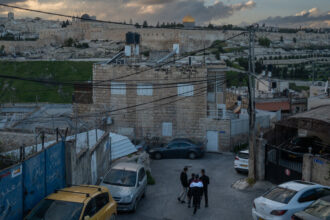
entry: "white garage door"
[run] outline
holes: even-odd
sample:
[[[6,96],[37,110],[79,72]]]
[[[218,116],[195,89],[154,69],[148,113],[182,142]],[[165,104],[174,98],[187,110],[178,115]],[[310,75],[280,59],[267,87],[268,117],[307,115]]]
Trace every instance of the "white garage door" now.
[[[216,131],[207,131],[207,151],[210,152],[218,152],[218,132]]]

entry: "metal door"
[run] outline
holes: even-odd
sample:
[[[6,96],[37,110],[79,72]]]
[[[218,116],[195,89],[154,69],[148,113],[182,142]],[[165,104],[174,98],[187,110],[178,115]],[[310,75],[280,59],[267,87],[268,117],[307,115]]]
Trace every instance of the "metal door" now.
[[[207,151],[210,152],[217,152],[219,151],[218,146],[218,132],[216,131],[207,131]]]

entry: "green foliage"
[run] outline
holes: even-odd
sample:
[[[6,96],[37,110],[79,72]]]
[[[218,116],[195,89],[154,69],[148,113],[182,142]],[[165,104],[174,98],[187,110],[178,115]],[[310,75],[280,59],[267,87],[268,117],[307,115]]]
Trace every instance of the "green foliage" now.
[[[20,62],[1,61],[0,63],[2,75],[7,75],[40,79],[59,81],[65,81],[69,82],[76,81],[86,81],[91,79],[92,75],[92,68],[93,62],[80,62],[58,61],[42,61]],[[38,101],[42,102],[61,103],[71,103],[72,101],[73,86],[62,86],[46,84],[42,84],[34,82],[16,80],[6,79],[0,79],[0,103],[8,102],[12,101],[17,102],[36,102],[36,96],[38,96]]]
[[[254,185],[256,182],[257,181],[253,178],[247,178],[246,181],[250,186]]]
[[[307,86],[298,86],[294,83],[289,83],[289,89],[294,90],[298,92],[300,92],[304,90],[307,91],[309,90],[309,87]]]
[[[261,37],[258,39],[259,45],[266,47],[269,47],[271,42],[271,40],[266,37]]]
[[[150,51],[143,51],[142,54],[147,57],[149,57],[150,53]]]
[[[79,43],[75,43],[74,46],[77,48],[84,49],[89,48],[89,44],[87,43],[81,43],[83,44]]]
[[[293,41],[295,44],[297,41],[297,40],[294,36]]]
[[[73,46],[75,42],[72,38],[68,38],[68,39],[64,41],[64,46],[67,47],[72,47]]]
[[[148,170],[146,171],[147,177],[147,184],[150,185],[155,185],[155,183],[156,183],[154,178],[152,176],[150,171]]]
[[[233,151],[236,155],[239,151],[244,150],[248,148],[248,143],[243,143],[245,144],[236,145],[233,150]]]
[[[227,87],[228,87],[237,86],[235,87],[246,86],[247,84],[248,78],[247,74],[240,73],[233,71],[229,71],[227,72],[226,73],[226,83]]]

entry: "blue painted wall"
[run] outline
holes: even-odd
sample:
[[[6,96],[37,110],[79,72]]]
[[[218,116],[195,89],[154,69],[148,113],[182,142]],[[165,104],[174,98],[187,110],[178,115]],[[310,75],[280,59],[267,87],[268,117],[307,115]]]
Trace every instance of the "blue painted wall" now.
[[[65,187],[65,146],[64,142],[60,142],[55,145],[48,148],[25,160],[21,163],[1,171],[0,172],[0,220],[12,220],[21,219],[42,199],[46,196],[54,192],[55,189],[59,189]]]

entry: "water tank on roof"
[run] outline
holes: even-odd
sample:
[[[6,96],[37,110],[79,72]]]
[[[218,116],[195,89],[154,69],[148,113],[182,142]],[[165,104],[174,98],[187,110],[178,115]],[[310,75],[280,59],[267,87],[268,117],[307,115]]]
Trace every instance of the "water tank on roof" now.
[[[135,39],[134,38],[134,33],[130,32],[126,33],[126,44],[134,44]]]
[[[135,42],[133,43],[137,44],[140,44],[140,34],[138,33],[134,33],[134,38]]]

